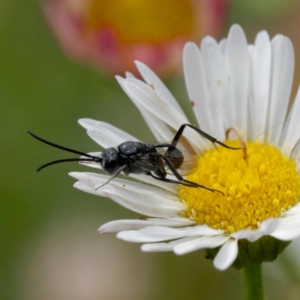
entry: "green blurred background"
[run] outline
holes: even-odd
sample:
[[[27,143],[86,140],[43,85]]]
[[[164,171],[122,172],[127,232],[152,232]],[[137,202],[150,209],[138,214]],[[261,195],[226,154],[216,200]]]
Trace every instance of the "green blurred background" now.
[[[243,284],[240,271],[232,270],[221,272],[214,269],[210,261],[206,260],[203,250],[179,258],[171,253],[144,254],[138,245],[117,240],[114,234],[100,236],[96,229],[102,224],[111,220],[137,217],[135,213],[125,210],[109,200],[82,193],[72,187],[74,180],[66,175],[71,171],[86,171],[87,169],[77,164],[63,164],[45,170],[37,176],[34,172],[35,168],[48,161],[68,156],[33,139],[24,132],[26,128],[51,141],[84,151],[100,151],[97,146],[77,123],[78,118],[88,117],[108,122],[129,132],[142,140],[153,140],[152,135],[134,106],[113,78],[107,78],[95,70],[70,60],[60,50],[41,13],[39,3],[35,0],[0,0],[0,117],[1,139],[0,262],[0,299],[34,300],[39,299],[47,300],[141,299],[243,299]],[[300,1],[269,1],[233,1],[222,36],[226,35],[231,23],[239,23],[245,29],[249,43],[253,41],[257,30],[267,29],[272,37],[279,32],[290,37],[295,47],[296,71],[293,96],[300,80]],[[274,263],[263,265],[266,282],[266,291],[270,299],[300,299],[300,275],[297,242]],[[170,79],[167,84],[193,121],[192,113],[185,104],[186,96],[183,78]]]

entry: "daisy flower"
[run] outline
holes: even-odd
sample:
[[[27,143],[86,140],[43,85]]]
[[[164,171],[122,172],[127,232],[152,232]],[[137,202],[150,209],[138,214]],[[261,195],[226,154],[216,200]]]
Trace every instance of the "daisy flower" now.
[[[206,34],[218,34],[222,29],[227,12],[228,0],[193,1],[189,0],[174,0],[126,1],[112,0],[108,1],[96,0],[48,0],[43,2],[42,6],[44,14],[59,44],[64,52],[73,59],[87,63],[94,67],[111,74],[123,73],[126,69],[136,73],[132,60],[138,59],[143,61],[162,76],[169,76],[181,70],[181,53],[183,45],[190,40],[198,40]],[[177,21],[180,14],[180,22]]]
[[[266,31],[259,32],[253,44],[248,44],[244,33],[240,26],[232,25],[227,38],[218,42],[208,35],[202,41],[200,47],[190,42],[185,45],[183,55],[184,74],[189,100],[193,108],[199,128],[232,147],[240,147],[240,142],[232,133],[230,141],[226,135],[227,129],[233,128],[239,132],[246,145],[247,152],[246,156],[240,151],[217,147],[188,128],[183,135],[193,148],[198,158],[198,169],[185,178],[199,184],[221,191],[221,193],[160,182],[146,175],[129,175],[139,181],[117,178],[100,188],[110,177],[97,173],[73,172],[69,174],[78,180],[74,186],[82,191],[109,198],[143,217],[132,220],[119,220],[106,223],[99,228],[100,233],[117,232],[117,237],[128,242],[142,243],[141,251],[150,252],[171,251],[179,255],[205,248],[216,269],[224,270],[233,264],[238,268],[274,260],[289,242],[300,235],[300,206],[298,202],[300,191],[299,159],[300,155],[298,121],[300,113],[300,93],[298,93],[289,114],[287,114],[294,69],[294,57],[293,46],[288,38],[280,34],[271,39]],[[127,73],[125,78],[117,77],[119,84],[138,108],[155,137],[159,141],[170,141],[182,123],[190,123],[173,96],[158,77],[143,63],[135,62],[144,82]],[[78,122],[86,129],[89,136],[103,148],[114,147],[125,141],[138,141],[135,137],[107,123],[88,119],[82,119]],[[91,167],[100,168],[99,163],[84,163]],[[90,153],[97,156],[101,153]]]

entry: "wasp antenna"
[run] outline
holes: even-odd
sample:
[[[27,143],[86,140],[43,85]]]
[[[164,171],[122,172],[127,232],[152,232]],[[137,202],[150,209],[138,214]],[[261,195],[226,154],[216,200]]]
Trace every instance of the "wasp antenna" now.
[[[36,171],[36,173],[37,173],[43,169],[51,165],[52,165],[65,162],[78,161],[97,161],[94,159],[90,159],[86,158],[88,159],[80,158],[70,158],[68,159],[62,159],[53,161],[45,164],[39,167]]]
[[[39,137],[28,130],[26,130],[26,132],[36,139],[44,143],[56,148],[69,152],[81,155],[92,158],[96,159],[100,159],[98,157],[90,155],[86,153],[72,149],[62,146],[58,145],[44,139]]]

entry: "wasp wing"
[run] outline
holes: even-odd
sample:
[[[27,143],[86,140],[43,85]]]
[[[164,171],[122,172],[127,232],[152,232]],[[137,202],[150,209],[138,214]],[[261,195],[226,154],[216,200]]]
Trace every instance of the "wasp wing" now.
[[[183,161],[180,167],[176,168],[179,174],[183,176],[185,176],[194,173],[197,169],[198,165],[198,161],[197,157],[195,153],[191,147],[185,143],[179,141],[176,147],[181,152],[183,157]],[[166,170],[167,173],[173,175],[173,173],[171,172],[167,166],[165,166]],[[166,156],[168,156],[168,151],[166,148],[165,152],[159,152]],[[172,161],[173,165],[176,165],[177,163],[176,161]]]
[[[173,155],[171,160],[170,160],[180,175],[184,176],[192,173],[196,171],[198,164],[197,156],[191,147],[186,146],[185,143],[180,142],[175,146],[180,152],[180,156],[175,159]],[[154,171],[158,169],[157,161],[156,159],[157,153],[153,152],[154,153],[149,153],[142,155],[136,156],[136,163],[142,167]],[[153,144],[157,146],[156,151],[166,157],[170,157],[168,150],[169,146],[159,147],[159,145],[171,145],[171,142],[147,142],[147,144]],[[167,165],[163,162],[167,174],[174,175]],[[170,154],[174,150],[170,149]],[[182,159],[184,161],[181,163]],[[177,166],[180,165],[180,167]]]
[[[147,153],[142,155],[138,155],[134,158],[135,164],[145,169],[146,170],[152,171],[156,171],[158,169],[157,160],[157,153],[153,152],[155,153]]]

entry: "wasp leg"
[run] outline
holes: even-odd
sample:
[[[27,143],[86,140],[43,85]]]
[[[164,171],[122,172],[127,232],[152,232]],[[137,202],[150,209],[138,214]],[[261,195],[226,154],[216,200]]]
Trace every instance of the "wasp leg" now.
[[[181,136],[182,136],[183,132],[186,127],[189,127],[197,132],[202,136],[209,140],[214,144],[218,144],[226,148],[234,150],[239,150],[242,148],[237,148],[231,147],[219,141],[215,138],[203,131],[197,127],[193,125],[189,124],[182,124],[177,132],[174,137],[171,143],[172,146],[175,147],[179,141]]]
[[[117,170],[117,172],[103,184],[99,185],[97,185],[94,189],[96,190],[104,186],[110,182],[112,180],[118,176],[121,172],[127,168],[127,165],[125,165],[123,166]]]
[[[184,179],[178,172],[172,163],[168,158],[161,154],[158,154],[159,158],[160,156],[161,158],[169,168],[173,174],[178,180],[179,181],[172,182],[172,180],[164,177],[161,178],[157,180],[159,180],[167,182],[177,183],[183,185],[196,188],[202,188],[208,190],[212,192],[218,192],[224,195],[224,193],[218,190],[201,185],[198,184],[194,182]],[[151,175],[152,177],[154,176],[152,175]]]
[[[162,156],[157,156],[157,163],[158,171],[155,172],[156,174],[157,175],[161,177],[161,178],[165,178],[167,175],[167,173],[165,169],[163,161],[161,157]]]
[[[154,175],[151,173],[149,173],[150,176],[155,179],[160,181],[169,183],[178,184],[190,187],[197,188],[202,187],[202,186],[195,183],[191,184],[183,182],[178,180],[174,180],[163,177],[159,177]],[[216,190],[210,190],[213,192]],[[203,188],[207,188],[205,187],[203,186]]]
[[[174,148],[174,146],[172,144],[168,143],[160,143],[162,144],[157,144],[153,146],[156,148],[165,148],[167,147],[172,148],[170,147]]]
[[[224,193],[218,190],[209,188],[198,184],[190,181],[185,180],[185,181],[174,180],[162,177],[159,177],[154,175],[150,173],[149,175],[153,178],[155,179],[163,182],[177,184],[193,188],[202,188],[208,190],[212,192],[218,192],[222,194],[224,197]]]

